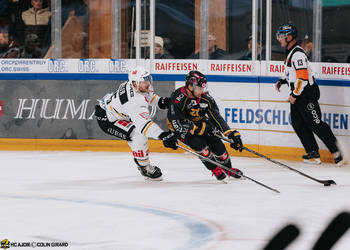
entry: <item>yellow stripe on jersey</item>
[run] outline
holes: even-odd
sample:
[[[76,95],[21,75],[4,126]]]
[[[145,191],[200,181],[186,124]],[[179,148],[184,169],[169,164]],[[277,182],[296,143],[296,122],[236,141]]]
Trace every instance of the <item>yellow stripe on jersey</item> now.
[[[297,85],[294,91],[295,94],[299,95],[300,93],[299,94],[302,84],[302,80],[299,79],[297,82]]]
[[[175,130],[172,125],[168,118],[166,118],[166,122],[169,129],[174,132]]]
[[[152,100],[151,98],[150,105],[152,103],[157,96],[158,95],[154,94]]]
[[[126,119],[127,117],[123,115],[118,112],[113,108],[112,107],[111,105],[110,107],[111,111],[115,113],[120,117],[123,119]]]
[[[206,123],[204,122],[202,122],[202,127],[199,133],[197,134],[199,135],[203,135],[204,132],[206,127]]]
[[[223,129],[221,125],[214,116],[210,110],[208,110],[210,115],[211,115],[212,119],[216,122],[220,129],[220,131],[223,131]]]
[[[150,127],[153,123],[154,124],[153,120],[152,122],[149,123],[145,129],[143,133],[146,137],[146,135],[147,131]]]

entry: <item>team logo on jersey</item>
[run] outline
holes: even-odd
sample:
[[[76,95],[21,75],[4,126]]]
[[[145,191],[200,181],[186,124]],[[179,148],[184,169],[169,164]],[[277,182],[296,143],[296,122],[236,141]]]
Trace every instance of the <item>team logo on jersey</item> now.
[[[199,103],[200,108],[204,109],[208,107],[208,104],[206,103]]]
[[[191,101],[187,106],[188,109],[190,109],[195,106],[197,105],[197,104],[196,100],[191,100]]]
[[[133,73],[131,74],[136,75],[137,74],[137,70],[135,70],[131,72]]]
[[[138,114],[145,119],[147,120],[151,117],[150,116],[148,112],[145,112]]]
[[[310,110],[310,111],[314,109],[314,104],[312,103],[308,103],[307,105],[307,109]]]

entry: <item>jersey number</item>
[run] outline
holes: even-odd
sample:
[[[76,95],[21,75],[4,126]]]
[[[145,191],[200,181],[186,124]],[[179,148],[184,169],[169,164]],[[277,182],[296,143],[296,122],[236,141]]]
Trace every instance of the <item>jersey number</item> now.
[[[128,98],[126,88],[126,83],[125,83],[120,86],[118,92],[119,90],[119,99],[122,105],[126,103],[128,100]]]
[[[190,112],[190,115],[196,117],[200,116],[199,115],[199,109],[194,109],[192,108]]]

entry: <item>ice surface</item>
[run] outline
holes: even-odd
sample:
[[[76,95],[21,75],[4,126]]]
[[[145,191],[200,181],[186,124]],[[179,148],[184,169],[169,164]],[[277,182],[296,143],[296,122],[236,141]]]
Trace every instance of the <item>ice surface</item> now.
[[[276,194],[248,180],[238,180],[234,179],[227,184],[218,183],[208,170],[194,156],[187,154],[173,154],[151,153],[151,161],[162,169],[164,177],[163,182],[147,182],[143,180],[134,164],[130,153],[82,152],[11,152],[1,151],[0,156],[0,169],[1,173],[0,190],[0,240],[7,238],[11,242],[68,242],[70,247],[57,249],[111,249],[115,250],[182,249],[222,249],[253,250],[262,249],[274,233],[288,223],[296,224],[301,230],[301,234],[288,249],[293,250],[310,249],[316,240],[332,218],[342,211],[350,211],[350,166],[340,168],[330,164],[319,166],[308,165],[297,162],[283,162],[318,179],[335,179],[337,186],[325,187],[291,171],[275,165],[263,159],[231,157],[234,166],[240,168],[246,175],[281,191],[281,194]],[[335,245],[334,250],[350,250],[350,231]]]

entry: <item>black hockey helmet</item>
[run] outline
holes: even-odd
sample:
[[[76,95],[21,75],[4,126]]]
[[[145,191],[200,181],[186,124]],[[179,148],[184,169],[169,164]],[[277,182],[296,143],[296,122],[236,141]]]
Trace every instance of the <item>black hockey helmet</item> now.
[[[292,35],[292,36],[294,40],[297,36],[297,30],[296,26],[292,23],[288,23],[280,26],[276,34],[276,38],[278,41],[281,36],[287,37],[288,35]]]
[[[191,85],[194,87],[206,88],[207,84],[207,80],[205,76],[205,75],[198,71],[191,71],[187,74],[185,82],[187,88],[190,84]]]

